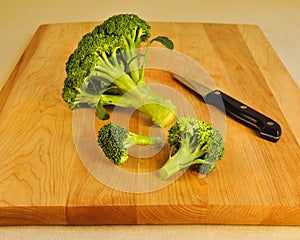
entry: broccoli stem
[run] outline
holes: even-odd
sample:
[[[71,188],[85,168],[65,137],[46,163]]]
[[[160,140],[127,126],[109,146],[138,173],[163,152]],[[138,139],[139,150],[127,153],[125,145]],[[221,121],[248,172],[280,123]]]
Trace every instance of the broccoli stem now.
[[[123,83],[122,86],[122,91],[124,88],[125,95],[106,95],[105,93],[101,95],[90,94],[83,89],[78,88],[77,91],[79,92],[77,96],[77,100],[74,105],[76,105],[82,102],[86,103],[93,107],[97,106],[99,99],[102,105],[113,105],[128,108],[133,107],[146,114],[151,117],[152,121],[156,124],[163,126],[167,126],[174,118],[176,114],[176,106],[174,106],[170,100],[163,99],[154,93],[148,86],[144,84],[138,87],[131,84],[132,80],[126,73],[116,80],[115,84],[120,84],[119,82]],[[95,73],[92,77],[96,77]]]
[[[124,92],[130,91],[130,90],[135,88],[136,86],[136,85],[131,77],[127,74],[123,72],[122,74],[122,71],[120,75],[120,73],[117,72],[118,69],[115,71],[118,73],[114,75],[112,72],[113,79],[112,77],[112,82],[116,85],[122,90],[126,91]]]
[[[77,88],[78,94],[76,98],[76,102],[75,100],[74,105],[76,108],[78,105],[79,104],[83,102],[83,103],[87,103],[92,107],[96,107],[99,100],[99,96],[98,95],[94,95],[86,92],[87,91],[84,91],[79,88]]]
[[[154,93],[148,86],[144,84],[140,86],[135,88],[128,92],[128,93],[133,95],[133,96],[137,97],[137,101],[134,103],[135,108],[151,117],[153,122],[161,126],[166,126],[173,120],[176,115],[176,106],[174,106],[170,100],[163,99],[159,96]]]
[[[140,77],[140,71],[139,62],[140,56],[137,49],[133,49],[125,53],[126,57],[125,58],[130,60],[127,66],[126,72],[130,75],[132,79],[135,83],[136,84],[138,84]]]
[[[79,93],[77,102],[85,102],[92,106],[97,106],[99,99],[103,105],[115,105],[121,107],[133,107],[151,117],[151,118],[154,123],[164,127],[168,125],[175,118],[176,114],[176,107],[170,100],[162,98],[155,93],[149,86],[145,84],[140,81],[140,85],[136,84],[130,75],[123,72],[118,67],[114,68],[110,63],[106,63],[110,66],[110,69],[115,69],[115,71],[108,71],[102,66],[98,66],[89,76],[86,81],[87,83],[91,78],[93,82],[94,81],[101,80],[103,77],[107,79],[117,86],[120,90],[124,92],[124,95],[105,95],[105,93],[97,97],[96,95],[90,94],[85,91],[86,86],[84,85],[83,89],[78,89]],[[140,79],[140,76],[136,77]]]
[[[129,134],[129,138],[127,140],[125,145],[129,148],[130,147],[134,145],[146,145],[157,146],[161,144],[162,142],[160,137],[152,137],[143,135],[139,135],[131,132]]]
[[[193,157],[188,149],[184,148],[179,148],[181,149],[177,152],[171,157],[168,160],[164,165],[159,171],[159,175],[162,180],[166,180],[167,179],[176,173],[179,172],[185,168],[193,159]]]
[[[153,123],[161,126],[164,127],[170,124],[174,119],[176,115],[176,113],[173,107],[166,101],[164,102],[160,101],[160,103],[146,103],[142,106],[138,108],[138,110],[148,115],[152,118]]]
[[[211,164],[209,165],[213,164],[200,158],[196,158],[200,155],[195,153],[197,152],[191,152],[191,150],[188,145],[182,145],[176,153],[168,159],[168,160],[164,165],[159,171],[159,175],[162,180],[165,180],[172,176],[178,172],[191,166],[191,165],[204,163],[206,164]]]
[[[110,95],[102,94],[100,98],[102,105],[112,105],[127,108],[129,108],[133,106],[130,101],[122,101],[122,96],[116,95]]]

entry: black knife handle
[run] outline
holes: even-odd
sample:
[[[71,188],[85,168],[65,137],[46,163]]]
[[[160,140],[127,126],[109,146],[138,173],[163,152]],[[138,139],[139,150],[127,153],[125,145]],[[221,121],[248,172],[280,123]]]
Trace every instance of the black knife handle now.
[[[206,95],[204,99],[206,103],[213,105],[224,110],[229,115],[234,118],[255,129],[259,131],[261,138],[274,142],[278,141],[281,135],[281,128],[279,124],[273,120],[262,114],[258,112],[246,105],[218,90],[216,90]],[[222,98],[224,106],[219,105]]]

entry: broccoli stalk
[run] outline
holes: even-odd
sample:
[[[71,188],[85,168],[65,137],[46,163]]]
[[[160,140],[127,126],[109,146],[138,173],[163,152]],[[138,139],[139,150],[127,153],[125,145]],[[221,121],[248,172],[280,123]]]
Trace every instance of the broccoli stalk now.
[[[104,153],[113,163],[118,165],[124,163],[128,160],[128,149],[135,145],[145,145],[158,146],[162,144],[161,138],[157,137],[153,137],[136,134],[127,130],[123,127],[111,122],[101,127],[98,133],[98,137],[97,141]]]
[[[159,171],[159,175],[162,180],[167,179],[176,173],[193,165],[197,168],[198,172],[202,174],[209,174],[215,167],[216,161],[221,159],[224,153],[224,143],[221,134],[210,125],[197,119],[190,117],[182,117],[177,119],[176,123],[169,129],[168,140],[170,147],[170,157]]]
[[[89,107],[96,108],[96,114],[99,118],[104,120],[110,118],[105,108],[106,105],[113,105],[127,108],[132,107],[141,111],[150,116],[155,124],[162,126],[166,126],[175,118],[177,109],[175,105],[168,99],[164,99],[157,95],[145,82],[144,76],[145,64],[147,60],[147,54],[141,54],[138,49],[141,43],[148,41],[147,50],[153,41],[158,41],[168,48],[173,49],[173,42],[166,37],[159,36],[149,41],[150,35],[150,26],[143,20],[137,16],[132,14],[121,14],[113,16],[94,28],[93,31],[83,36],[76,49],[70,56],[66,64],[66,70],[67,76],[65,80],[62,95],[64,101],[68,103],[69,107],[73,109],[80,107]]]

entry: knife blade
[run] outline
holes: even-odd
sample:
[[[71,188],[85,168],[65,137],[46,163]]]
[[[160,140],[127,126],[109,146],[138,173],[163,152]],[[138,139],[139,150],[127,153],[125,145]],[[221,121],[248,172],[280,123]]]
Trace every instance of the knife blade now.
[[[172,76],[178,81],[187,87],[192,90],[203,99],[206,103],[214,106],[224,111],[225,110],[226,114],[237,120],[246,126],[250,127],[253,129],[257,130],[261,137],[266,140],[274,142],[277,142],[280,138],[282,132],[279,124],[275,121],[261,113],[248,106],[223,92],[217,89],[213,90],[205,86],[199,82],[192,79],[187,79],[172,72]],[[223,102],[223,104],[220,104],[220,97]]]

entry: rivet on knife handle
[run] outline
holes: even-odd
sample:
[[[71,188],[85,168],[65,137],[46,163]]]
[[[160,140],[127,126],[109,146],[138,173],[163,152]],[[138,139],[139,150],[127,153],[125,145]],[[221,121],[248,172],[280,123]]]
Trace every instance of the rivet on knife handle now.
[[[226,113],[231,116],[255,129],[260,133],[261,137],[267,140],[274,142],[278,141],[281,135],[281,128],[279,124],[273,120],[262,114],[256,111],[250,107],[244,104],[222,92],[218,90],[215,90],[205,96],[205,102],[216,106],[220,96],[223,100]]]

